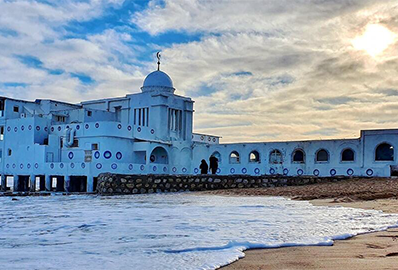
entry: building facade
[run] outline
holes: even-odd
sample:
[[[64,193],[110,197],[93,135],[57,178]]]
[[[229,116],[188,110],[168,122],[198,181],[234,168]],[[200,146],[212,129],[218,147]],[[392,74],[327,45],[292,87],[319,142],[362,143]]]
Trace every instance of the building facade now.
[[[15,191],[39,190],[78,191],[93,191],[96,185],[96,179],[100,173],[109,172],[125,174],[198,174],[201,160],[208,160],[211,155],[216,156],[219,161],[218,174],[283,175],[295,176],[299,175],[332,176],[338,175],[357,176],[377,176],[386,177],[394,174],[397,161],[395,150],[398,145],[398,129],[362,131],[360,138],[354,139],[251,143],[219,144],[220,137],[193,133],[193,101],[189,98],[176,95],[172,80],[166,73],[158,70],[148,75],[145,79],[140,93],[128,95],[124,97],[89,101],[73,104],[50,100],[23,101],[4,97],[0,98],[0,160],[1,186],[2,190],[11,189]]]

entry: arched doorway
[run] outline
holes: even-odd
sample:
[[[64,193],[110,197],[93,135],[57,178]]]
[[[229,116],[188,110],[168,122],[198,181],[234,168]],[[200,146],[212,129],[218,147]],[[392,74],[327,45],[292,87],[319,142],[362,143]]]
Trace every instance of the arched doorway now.
[[[212,152],[214,153],[210,156],[213,156],[217,158],[219,164],[220,163],[222,162],[221,158],[221,154],[217,151],[214,151],[216,152]]]

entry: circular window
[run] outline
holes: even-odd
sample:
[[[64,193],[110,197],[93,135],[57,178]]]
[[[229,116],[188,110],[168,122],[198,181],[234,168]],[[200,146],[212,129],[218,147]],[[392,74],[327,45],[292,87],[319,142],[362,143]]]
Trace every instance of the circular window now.
[[[85,129],[89,129],[89,124],[86,124],[85,127]]]
[[[366,173],[368,176],[372,176],[374,172],[373,171],[372,169],[368,169],[366,172]]]
[[[354,170],[350,168],[350,169],[347,170],[347,175],[352,176],[354,174]]]
[[[131,128],[133,127],[129,126],[127,127],[128,131],[131,131],[133,129]]]
[[[245,168],[243,168],[242,171],[243,174],[246,174],[247,173],[247,169]]]
[[[335,176],[337,172],[336,171],[335,169],[331,169],[330,171],[330,175],[333,176]]]
[[[74,153],[73,152],[69,152],[68,154],[68,158],[71,159],[75,158],[74,157]]]
[[[298,169],[297,171],[297,175],[301,176],[302,174],[303,176],[304,171],[302,169]]]
[[[71,168],[74,168],[75,166],[74,162],[73,164],[72,162],[70,165]]]
[[[260,169],[258,168],[257,168],[254,170],[255,174],[259,174],[260,173]]]
[[[61,164],[59,165],[61,169],[65,166],[64,165],[63,163],[59,163]]]
[[[232,174],[235,173],[235,169],[233,168],[231,168],[230,171]]]
[[[141,164],[140,169],[142,172],[145,168],[145,166],[143,165],[142,166]]]
[[[313,172],[313,173],[315,176],[319,176],[320,172],[318,169],[315,169]]]
[[[109,159],[113,156],[112,155],[110,151],[105,151],[104,154],[104,158]]]
[[[129,170],[133,170],[133,164],[129,164]]]
[[[117,164],[113,163],[111,166],[112,169],[115,170],[117,169]]]
[[[195,172],[197,174],[199,171],[198,167],[197,169],[196,167],[194,170],[194,174]]]
[[[121,123],[120,125],[119,123],[117,127],[119,128],[117,129],[119,129],[123,128],[122,127]]]
[[[157,169],[157,167],[155,166],[153,166],[153,171],[156,171]]]
[[[121,152],[117,152],[116,154],[116,158],[119,160],[122,159],[122,153]]]
[[[101,152],[97,151],[94,153],[94,157],[97,159],[101,158],[100,157],[100,153]]]
[[[283,171],[283,175],[286,175],[284,176],[288,175],[289,171],[286,167]]]
[[[96,123],[95,126],[97,128],[99,128],[100,124],[99,126],[99,123]]]
[[[273,168],[272,167],[269,171],[271,175],[275,174],[275,169]]]
[[[97,169],[101,169],[102,168],[102,164],[101,163],[97,163],[96,166]]]

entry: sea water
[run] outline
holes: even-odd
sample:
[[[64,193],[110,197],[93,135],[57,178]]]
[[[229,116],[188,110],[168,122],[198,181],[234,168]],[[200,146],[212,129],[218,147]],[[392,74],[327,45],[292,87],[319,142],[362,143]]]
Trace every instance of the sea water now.
[[[249,248],[265,248],[301,245],[331,245],[334,239],[343,239],[357,234],[381,230],[397,225],[398,216],[381,212],[339,207],[316,207],[305,201],[294,201],[279,197],[242,197],[203,195],[184,193],[162,194],[105,197],[89,196],[20,197],[16,202],[7,197],[0,198],[0,269],[108,269],[214,269],[232,262],[244,256],[243,251]]]

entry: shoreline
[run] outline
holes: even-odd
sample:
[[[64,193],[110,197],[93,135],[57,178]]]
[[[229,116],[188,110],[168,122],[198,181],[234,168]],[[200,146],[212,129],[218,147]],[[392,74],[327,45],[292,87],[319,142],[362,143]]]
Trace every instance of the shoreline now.
[[[383,231],[365,233],[342,240],[334,240],[334,244],[330,246],[308,246],[286,247],[267,249],[249,249],[244,251],[245,257],[220,268],[228,270],[245,270],[308,269],[312,270],[319,269],[336,270],[341,269],[364,270],[371,270],[375,269],[392,270],[397,269],[398,251],[398,228],[394,227]],[[316,206],[338,206],[371,210],[379,210],[385,213],[398,214],[398,180],[387,179],[371,180],[365,180],[361,183],[350,181],[327,184],[317,184],[308,186],[292,187],[284,187],[265,190],[245,190],[237,191],[226,190],[214,192],[205,192],[219,195],[266,196],[281,196],[296,200],[305,200]],[[325,190],[329,190],[330,196],[325,195]]]

